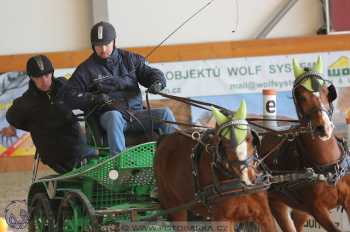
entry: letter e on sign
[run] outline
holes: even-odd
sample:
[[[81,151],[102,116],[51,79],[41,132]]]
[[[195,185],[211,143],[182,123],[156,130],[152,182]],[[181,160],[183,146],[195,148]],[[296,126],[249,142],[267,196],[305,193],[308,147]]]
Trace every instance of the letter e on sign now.
[[[276,91],[273,89],[263,89],[263,113],[264,117],[273,118],[275,118],[277,113],[277,106]]]
[[[270,100],[266,101],[266,103],[265,108],[266,106],[266,112],[273,114],[276,112],[276,102],[273,100]]]

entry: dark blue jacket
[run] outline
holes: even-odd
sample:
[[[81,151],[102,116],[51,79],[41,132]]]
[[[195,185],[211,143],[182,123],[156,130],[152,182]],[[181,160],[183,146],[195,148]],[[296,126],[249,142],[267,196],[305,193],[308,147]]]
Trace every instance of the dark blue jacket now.
[[[53,82],[50,93],[46,93],[38,90],[32,81],[29,82],[29,89],[20,97],[14,100],[13,104],[6,113],[6,118],[9,123],[17,128],[30,132],[33,141],[43,163],[47,164],[57,171],[61,168],[56,169],[55,166],[65,167],[65,172],[73,168],[76,162],[80,161],[80,157],[85,153],[86,146],[83,142],[80,127],[78,122],[70,110],[62,108],[57,96],[59,90],[63,88],[66,81],[64,78],[53,79]]]
[[[89,58],[79,65],[68,82],[68,89],[65,94],[66,103],[74,109],[78,108],[86,112],[90,110],[94,107],[94,97],[101,93],[108,94],[112,99],[117,100],[119,105],[118,110],[122,112],[126,110],[138,111],[143,109],[142,97],[139,85],[140,84],[147,88],[151,86],[155,82],[161,82],[164,89],[166,82],[163,74],[160,70],[151,67],[146,64],[145,60],[142,56],[120,49],[115,48],[111,56],[106,59],[101,59],[94,52]],[[110,107],[104,107],[97,112],[101,113],[112,110]]]

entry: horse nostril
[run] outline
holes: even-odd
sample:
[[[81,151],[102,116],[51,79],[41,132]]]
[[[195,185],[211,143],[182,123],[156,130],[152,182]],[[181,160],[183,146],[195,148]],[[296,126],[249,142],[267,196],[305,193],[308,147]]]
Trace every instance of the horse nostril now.
[[[325,135],[326,134],[325,127],[323,126],[318,126],[315,128],[315,132],[316,132],[321,135]]]

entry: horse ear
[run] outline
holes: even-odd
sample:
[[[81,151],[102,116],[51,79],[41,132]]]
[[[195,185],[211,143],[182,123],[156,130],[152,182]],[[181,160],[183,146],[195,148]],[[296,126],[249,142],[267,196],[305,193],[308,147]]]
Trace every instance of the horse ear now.
[[[294,75],[296,79],[302,75],[302,73],[303,75],[305,71],[304,70],[300,65],[295,58],[293,58],[292,63]]]
[[[237,110],[233,116],[233,119],[242,120],[246,119],[247,114],[247,110],[246,103],[243,99],[240,104],[240,106],[238,110]]]
[[[234,129],[234,137],[236,141],[236,144],[240,144],[246,139],[247,135],[247,129],[248,129],[246,125],[239,125],[239,127]],[[243,100],[242,100],[239,108],[234,115],[233,119],[238,120],[245,120],[247,115],[247,111],[246,102]]]
[[[321,74],[323,73],[323,61],[321,57],[322,56],[318,56],[317,62],[315,63],[313,67],[313,71],[314,71]]]
[[[214,107],[210,107],[212,108],[212,112],[216,120],[218,125],[220,126],[221,125],[229,120],[229,118],[227,117],[217,109]]]

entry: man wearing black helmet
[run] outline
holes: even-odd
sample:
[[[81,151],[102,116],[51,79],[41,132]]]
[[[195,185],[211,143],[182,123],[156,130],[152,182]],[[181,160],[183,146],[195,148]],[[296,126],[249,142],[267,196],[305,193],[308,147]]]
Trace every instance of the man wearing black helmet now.
[[[34,144],[40,156],[41,161],[46,164],[58,173],[64,173],[73,169],[80,161],[83,156],[92,155],[95,151],[87,147],[84,143],[82,138],[79,124],[71,111],[64,107],[63,103],[58,100],[58,93],[64,86],[67,81],[63,78],[53,78],[54,69],[50,60],[45,55],[38,55],[30,58],[27,63],[27,74],[30,78],[28,90],[20,97],[14,100],[13,104],[6,113],[6,118],[11,126],[1,129],[0,134],[4,136],[16,136],[16,128],[30,132]]]
[[[151,118],[143,108],[142,95],[138,84],[148,88],[148,92],[155,94],[163,89],[166,85],[166,81],[162,72],[155,68],[150,67],[142,56],[115,47],[116,32],[114,28],[110,23],[104,22],[99,22],[93,26],[90,34],[93,54],[79,66],[73,74],[67,85],[70,86],[65,98],[67,104],[74,108],[78,108],[86,112],[90,111],[98,106],[94,114],[98,119],[99,123],[106,132],[112,156],[125,149],[125,132],[140,132],[149,130]],[[152,117],[154,119],[154,128],[159,129],[164,133],[170,133],[174,132],[176,127],[172,125],[161,123],[159,119],[171,121],[176,121],[169,108],[152,109]],[[113,100],[118,104],[113,106],[109,103]]]

